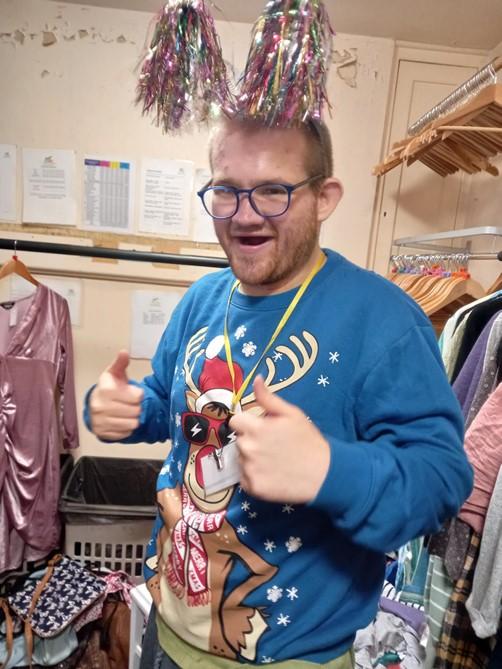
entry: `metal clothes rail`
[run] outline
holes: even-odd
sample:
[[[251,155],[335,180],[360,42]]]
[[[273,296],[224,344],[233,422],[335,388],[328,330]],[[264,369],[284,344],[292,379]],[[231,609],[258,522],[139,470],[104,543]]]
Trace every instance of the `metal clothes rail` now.
[[[91,246],[76,245],[9,239],[1,238],[0,243],[0,249],[5,249],[13,251],[38,252],[43,253],[123,260],[181,265],[222,268],[229,266],[226,258],[211,257],[194,255],[174,254],[115,249]]]

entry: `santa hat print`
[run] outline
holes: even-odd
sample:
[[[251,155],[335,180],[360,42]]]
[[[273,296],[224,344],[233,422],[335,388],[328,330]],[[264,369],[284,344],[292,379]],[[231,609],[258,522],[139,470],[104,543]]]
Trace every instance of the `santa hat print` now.
[[[211,402],[217,402],[222,404],[230,409],[232,405],[233,389],[231,376],[226,360],[217,356],[223,347],[223,337],[217,337],[208,344],[206,351],[206,358],[199,379],[198,386],[202,394],[196,399],[195,410],[200,413],[203,407]],[[235,377],[235,389],[238,390],[242,384],[243,380],[243,373],[239,365],[234,362],[233,365]],[[240,410],[237,406],[235,410]]]

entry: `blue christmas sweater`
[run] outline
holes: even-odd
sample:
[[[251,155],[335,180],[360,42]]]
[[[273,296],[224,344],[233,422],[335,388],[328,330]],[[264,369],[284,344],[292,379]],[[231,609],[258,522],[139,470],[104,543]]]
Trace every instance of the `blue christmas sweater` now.
[[[326,251],[327,259],[258,369],[270,389],[303,410],[331,444],[330,469],[316,498],[306,505],[267,503],[252,497],[237,485],[207,496],[204,491],[201,458],[234,438],[225,428],[232,388],[223,345],[225,305],[234,279],[230,269],[210,274],[192,286],[175,311],[152,361],[153,374],[142,381],[145,394],[139,426],[126,442],[156,442],[171,439],[172,446],[157,483],[159,512],[147,554],[146,580],[153,589],[160,588],[159,614],[170,629],[191,645],[215,655],[255,664],[283,661],[292,658],[321,663],[343,654],[352,644],[356,630],[365,627],[375,616],[384,576],[384,554],[417,536],[436,531],[446,518],[455,514],[472,489],[472,473],[462,447],[463,420],[445,375],[432,327],[418,306],[391,282],[352,264],[334,252]],[[227,322],[237,383],[253,368],[296,290],[265,297],[250,297],[234,291]],[[259,411],[249,385],[238,410]]]

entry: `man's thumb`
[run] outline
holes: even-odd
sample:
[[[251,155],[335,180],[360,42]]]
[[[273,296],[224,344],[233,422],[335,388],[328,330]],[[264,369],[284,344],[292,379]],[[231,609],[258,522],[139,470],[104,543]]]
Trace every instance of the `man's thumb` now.
[[[115,359],[107,369],[106,371],[112,375],[117,381],[122,381],[128,384],[127,368],[129,364],[129,354],[127,350],[121,350],[117,355]]]
[[[266,385],[262,376],[258,375],[255,379],[253,385],[254,394],[257,402],[265,411],[265,413],[273,415],[279,415],[288,413],[292,405],[270,391]]]

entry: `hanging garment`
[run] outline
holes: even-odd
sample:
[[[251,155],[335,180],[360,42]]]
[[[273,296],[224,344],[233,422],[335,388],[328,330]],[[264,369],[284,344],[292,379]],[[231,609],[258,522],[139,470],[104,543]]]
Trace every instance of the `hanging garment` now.
[[[58,514],[58,501],[60,490],[60,449],[78,447],[78,429],[74,383],[72,339],[68,305],[65,299],[40,283],[34,294],[24,299],[0,305],[0,572],[18,568],[24,560],[36,560],[47,555],[51,550],[58,547],[60,539],[60,522]]]
[[[465,421],[467,419],[472,403],[473,398],[483,373],[483,368],[487,350],[487,346],[493,326],[502,312],[500,311],[493,315],[486,325],[469,353],[467,358],[453,385],[453,389],[461,405]]]
[[[470,525],[476,532],[481,533],[483,529],[484,520],[499,470],[502,465],[502,385],[499,385],[485,403],[467,431],[465,438],[465,450],[474,469],[474,485],[472,493],[460,509],[459,518]]]
[[[478,560],[475,569],[471,594],[466,602],[466,606],[474,629],[478,637],[485,638],[496,635],[500,624],[502,609],[501,603],[502,599],[502,467],[499,472],[487,512]]]
[[[471,591],[473,576],[481,539],[479,534],[472,532],[471,541],[463,568],[461,577],[455,582],[452,594],[444,618],[441,635],[436,650],[434,669],[486,669],[491,653],[491,646],[488,640],[477,638],[472,627],[465,603]]]
[[[499,382],[497,377],[497,373],[502,366],[502,312],[500,312],[497,317],[491,328],[489,338],[487,343],[481,376],[472,399],[466,421],[466,428],[468,428],[490,395],[495,389]]]
[[[469,312],[465,330],[452,374],[451,381],[454,382],[463,366],[469,353],[482,331],[493,315],[502,309],[502,294],[498,294],[491,299],[476,306]]]

